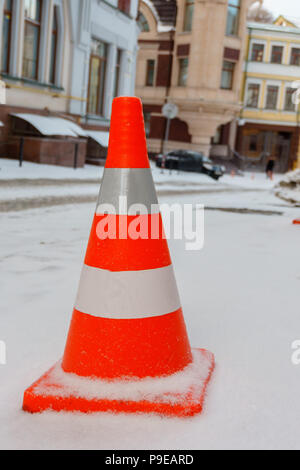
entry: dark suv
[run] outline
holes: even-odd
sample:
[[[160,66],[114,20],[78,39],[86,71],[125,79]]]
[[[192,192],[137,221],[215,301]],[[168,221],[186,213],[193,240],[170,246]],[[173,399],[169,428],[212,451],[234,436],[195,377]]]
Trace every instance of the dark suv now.
[[[201,153],[190,151],[180,150],[172,151],[165,155],[158,155],[156,158],[156,166],[160,168],[172,169],[180,171],[197,172],[205,174],[216,180],[223,176],[226,170],[225,168],[219,165],[215,165],[210,159],[206,157]]]

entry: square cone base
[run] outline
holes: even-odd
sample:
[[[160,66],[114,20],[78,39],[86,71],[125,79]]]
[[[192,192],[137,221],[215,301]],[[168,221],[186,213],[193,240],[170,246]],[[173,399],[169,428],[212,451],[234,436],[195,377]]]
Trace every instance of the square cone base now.
[[[65,373],[62,369],[60,363],[55,366],[30,387],[24,394],[23,410],[32,413],[39,413],[49,410],[55,411],[91,413],[100,412],[129,413],[156,413],[161,415],[185,417],[193,416],[202,412],[207,387],[212,375],[215,365],[214,354],[202,349],[194,349],[193,354],[193,362],[184,370],[169,377],[155,378],[150,378],[139,380],[105,381],[98,379],[80,377],[74,374]]]

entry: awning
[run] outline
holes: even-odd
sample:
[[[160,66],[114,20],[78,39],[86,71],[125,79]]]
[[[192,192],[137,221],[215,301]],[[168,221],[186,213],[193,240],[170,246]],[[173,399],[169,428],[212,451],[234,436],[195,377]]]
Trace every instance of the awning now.
[[[22,114],[11,114],[11,116],[21,119],[29,123],[43,135],[46,136],[56,136],[60,135],[62,136],[83,137],[87,136],[86,132],[79,126],[73,122],[66,119],[56,117],[35,115],[36,114],[29,114],[26,113]]]
[[[87,130],[85,131],[87,135],[87,136],[94,140],[96,142],[101,146],[107,148],[108,148],[109,142],[109,132],[107,131],[97,131]]]

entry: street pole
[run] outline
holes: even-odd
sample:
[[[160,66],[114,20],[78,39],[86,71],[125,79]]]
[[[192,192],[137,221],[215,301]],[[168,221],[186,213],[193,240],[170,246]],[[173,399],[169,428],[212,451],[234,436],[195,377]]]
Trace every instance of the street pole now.
[[[163,154],[165,154],[167,146],[167,144],[169,140],[170,131],[171,123],[171,118],[167,118],[167,124],[166,129],[164,142],[163,147]]]

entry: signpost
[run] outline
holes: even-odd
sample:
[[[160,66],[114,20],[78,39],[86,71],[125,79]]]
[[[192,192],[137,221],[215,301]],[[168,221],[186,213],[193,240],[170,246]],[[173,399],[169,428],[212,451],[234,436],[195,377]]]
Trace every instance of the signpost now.
[[[170,130],[171,120],[177,117],[179,111],[178,106],[173,103],[168,103],[164,105],[162,110],[163,114],[164,117],[167,118],[167,123],[165,137],[163,147],[163,155],[165,152],[166,146],[169,139]]]

